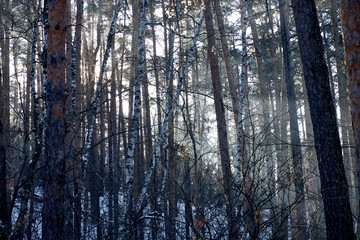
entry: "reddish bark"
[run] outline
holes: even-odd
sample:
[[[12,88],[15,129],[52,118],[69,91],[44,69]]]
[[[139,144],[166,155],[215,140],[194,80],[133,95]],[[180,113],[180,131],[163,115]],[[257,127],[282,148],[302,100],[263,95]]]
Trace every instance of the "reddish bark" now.
[[[340,4],[342,22],[343,36],[345,48],[345,61],[350,93],[351,107],[352,124],[354,132],[355,137],[356,149],[356,155],[357,159],[358,169],[354,170],[357,171],[357,176],[358,186],[360,186],[360,176],[359,172],[360,154],[360,94],[359,90],[360,86],[360,21],[360,1],[342,0]]]
[[[47,92],[46,99],[47,106],[46,107],[46,123],[45,152],[46,160],[45,165],[44,188],[43,226],[43,239],[64,239],[64,196],[65,174],[65,147],[64,145],[66,133],[64,117],[65,107],[65,71],[66,67],[65,46],[65,34],[66,30],[65,23],[66,8],[67,0],[53,0],[48,2],[49,6],[48,52],[47,56],[48,72],[46,88]]]

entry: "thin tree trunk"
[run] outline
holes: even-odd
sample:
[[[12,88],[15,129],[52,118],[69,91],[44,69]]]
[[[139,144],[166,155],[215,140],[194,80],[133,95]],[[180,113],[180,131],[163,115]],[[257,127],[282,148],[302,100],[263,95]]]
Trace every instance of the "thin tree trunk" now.
[[[222,170],[224,185],[224,191],[226,202],[226,210],[228,225],[227,227],[229,239],[237,239],[238,236],[235,218],[235,209],[233,195],[233,177],[231,172],[229,150],[226,121],[225,118],[225,111],[222,96],[222,91],[220,73],[219,65],[217,59],[215,52],[215,28],[214,30],[212,11],[210,0],[204,0],[204,11],[206,27],[208,47],[208,55],[210,63],[215,108],[216,114],[218,138]]]
[[[180,77],[175,93],[174,99],[172,103],[168,103],[169,107],[168,105],[166,108],[164,119],[162,123],[162,127],[158,138],[156,142],[154,153],[152,157],[152,160],[146,175],[143,188],[142,189],[138,204],[137,205],[137,209],[141,209],[146,206],[146,202],[145,202],[151,178],[155,170],[156,160],[159,155],[160,149],[162,147],[166,137],[167,127],[170,117],[173,113],[174,109],[177,104],[184,82],[184,76],[186,76],[189,69],[190,64],[192,60],[193,55],[195,51],[196,45],[200,32],[201,26],[204,20],[204,16],[200,22],[198,28],[194,37],[193,44],[189,52],[188,58],[184,68],[184,73],[182,77]],[[164,190],[164,180],[162,186],[162,190]],[[166,176],[166,168],[163,170],[165,171],[164,175]]]
[[[113,168],[112,181],[112,185],[110,185],[110,193],[113,197],[113,218],[114,222],[113,239],[118,239],[118,231],[119,225],[118,227],[119,222],[118,215],[118,200],[117,185],[118,173],[117,169],[119,156],[119,148],[117,134],[118,131],[117,126],[117,115],[116,90],[117,86],[116,77],[116,69],[117,65],[115,52],[116,48],[115,47],[115,42],[113,38],[111,60],[112,60],[111,87],[110,91],[111,95],[110,106],[110,116],[111,134],[108,138],[112,138],[113,156]]]
[[[68,133],[65,140],[66,155],[65,160],[66,183],[65,188],[65,201],[64,206],[65,214],[65,239],[74,239],[73,222],[73,214],[74,212],[72,207],[73,191],[72,170],[74,163],[72,140],[74,138],[75,130],[73,124],[74,119],[75,115],[73,114],[75,110],[72,104],[72,96],[66,98],[65,111],[66,112],[65,119],[65,124],[67,128]],[[65,24],[67,26],[65,32],[65,41],[66,63],[66,68],[65,83],[67,89],[72,89],[72,67],[73,57],[72,30],[70,26],[72,25],[71,14],[71,4],[69,0],[66,5]]]
[[[83,184],[85,183],[86,169],[89,154],[89,150],[91,146],[93,133],[94,131],[94,126],[96,115],[101,103],[100,99],[102,95],[102,83],[104,76],[107,63],[110,53],[112,42],[113,35],[115,34],[115,29],[114,31],[116,20],[117,22],[118,15],[122,5],[122,1],[120,0],[119,1],[116,7],[114,15],[107,38],[106,47],[104,56],[100,72],[100,74],[96,89],[95,95],[95,99],[91,105],[91,111],[90,115],[88,133],[85,144],[84,149],[85,152],[82,156],[82,167],[83,171],[82,176],[82,180]]]
[[[109,57],[112,44],[112,39],[115,32],[115,26],[123,1],[119,0],[116,7],[114,15],[108,34],[107,38],[106,47],[101,67],[100,74],[96,89],[94,101],[90,105],[91,110],[88,122],[88,132],[84,148],[84,153],[82,156],[82,172],[81,176],[82,184],[82,189],[86,195],[85,188],[86,178],[87,174],[86,174],[88,162],[89,154],[90,147],[92,146],[93,136],[95,128],[95,120],[97,111],[100,107],[101,101],[103,80],[107,63]],[[100,222],[97,224],[98,238],[101,238],[101,224]],[[95,52],[99,49],[99,42],[98,43]],[[99,41],[99,35],[97,40]],[[85,195],[86,199],[88,197]],[[85,229],[85,222],[84,227]],[[98,28],[99,31],[99,25]]]
[[[112,115],[115,115],[116,111],[112,113],[112,103],[113,99],[116,100],[113,97],[110,101],[110,105],[108,101],[107,104],[107,117],[109,122],[108,133],[108,157],[109,155],[108,162],[108,180],[109,198],[108,203],[109,201],[108,208],[108,220],[109,222],[107,227],[108,231],[108,236],[110,240],[114,239],[114,227],[115,227],[113,223],[114,221],[114,215],[113,217],[114,209],[114,200],[113,202],[114,196],[113,186],[114,184],[113,180],[114,176],[114,159],[115,161],[114,154],[114,139],[113,135],[115,134],[115,129],[114,129],[116,125],[113,121],[114,120]],[[113,85],[114,79],[114,74],[112,71],[111,82],[112,80],[111,85]],[[112,94],[111,89],[110,92]]]
[[[136,214],[137,210],[134,206],[134,167],[135,149],[139,134],[140,127],[141,87],[142,82],[144,77],[145,65],[145,41],[146,19],[147,9],[148,5],[147,0],[140,0],[140,22],[138,44],[138,55],[137,74],[136,79],[134,83],[134,101],[132,109],[133,109],[131,124],[129,124],[130,130],[130,135],[126,160],[126,185],[125,218],[128,225],[126,227],[125,225],[127,237],[130,237],[134,239],[138,239],[138,230],[136,225],[138,220]]]
[[[289,196],[289,189],[290,185],[289,180],[290,173],[288,159],[288,135],[287,131],[288,121],[287,100],[286,85],[284,73],[284,61],[282,61],[282,71],[280,84],[276,85],[276,94],[279,102],[278,111],[279,116],[281,116],[280,121],[280,142],[282,143],[280,146],[280,150],[277,162],[278,166],[277,171],[279,185],[278,204],[278,210],[280,213],[280,218],[279,231],[278,235],[279,239],[288,239],[288,219],[290,214],[289,205],[290,201]],[[280,48],[280,52],[282,56],[282,48]]]
[[[81,148],[81,143],[82,135],[80,130],[81,126],[79,115],[81,110],[81,104],[83,100],[82,91],[81,67],[82,51],[82,34],[83,12],[84,0],[77,0],[76,3],[77,11],[76,16],[75,39],[76,55],[76,59],[75,67],[76,71],[75,90],[74,97],[75,95],[75,131],[76,129],[74,152],[75,150],[73,175],[74,179],[74,197],[75,195],[74,204],[74,236],[75,240],[80,240],[81,234],[81,194],[80,190],[81,180],[81,160],[80,156]]]
[[[262,128],[264,136],[264,143],[266,162],[266,174],[267,184],[269,188],[268,196],[270,200],[269,203],[270,206],[276,206],[275,187],[275,167],[273,160],[270,156],[271,156],[271,148],[270,144],[272,140],[271,133],[270,115],[269,94],[269,85],[266,81],[263,62],[263,57],[262,53],[256,25],[254,18],[250,18],[250,25],[253,39],[257,69],[259,83],[260,97],[261,104],[263,117],[263,124]],[[276,223],[277,222],[275,208],[272,208],[270,213],[274,223],[271,226],[274,232]],[[249,14],[253,16],[254,14],[251,4],[249,7]]]
[[[177,204],[176,188],[177,182],[177,170],[178,166],[176,158],[175,139],[174,116],[175,114],[170,116],[168,124],[168,166],[169,168],[167,184],[168,190],[169,211],[168,214],[169,220],[169,224],[167,224],[167,238],[172,239],[176,239],[176,226]],[[167,66],[169,79],[168,87],[169,95],[169,103],[173,102],[174,92],[174,79],[173,66]],[[174,38],[175,32],[169,31],[169,58],[172,59],[174,58]],[[169,26],[171,26],[174,20],[170,20]],[[169,60],[170,64],[172,64],[173,60]],[[172,8],[176,11],[176,8]]]
[[[153,64],[155,79],[156,96],[157,108],[157,114],[158,134],[161,130],[161,117],[160,88],[158,62],[156,42],[156,36],[155,27],[153,23],[151,26],[152,37],[153,55]],[[157,177],[156,170],[152,177],[149,191],[151,208],[151,212],[158,212],[157,193]],[[156,218],[151,219],[151,235],[152,239],[158,239],[158,223]],[[150,7],[151,22],[155,22],[154,10],[155,1],[152,1],[149,7]],[[153,153],[151,149],[150,155],[148,159],[149,164],[151,163],[152,153]],[[151,147],[152,149],[152,144]]]
[[[21,201],[21,206],[18,218],[15,224],[13,232],[11,239],[19,239],[23,238],[25,231],[26,221],[28,218],[28,201],[31,195],[31,193],[35,179],[35,175],[36,169],[37,164],[40,160],[42,149],[42,133],[43,129],[42,122],[44,122],[40,120],[40,104],[38,96],[36,92],[35,85],[36,54],[36,45],[38,37],[38,23],[40,17],[34,20],[32,50],[32,54],[31,63],[32,61],[31,73],[29,81],[31,86],[31,95],[34,100],[33,123],[34,128],[35,132],[35,151],[29,164],[27,161],[27,153],[28,149],[26,139],[24,144],[25,158],[23,163],[26,167],[27,165],[25,177],[23,179],[23,195]],[[28,130],[28,119],[24,126],[25,132],[25,138],[27,138]]]
[[[305,199],[304,196],[304,186],[302,166],[302,155],[300,139],[299,135],[297,111],[296,100],[294,86],[294,81],[292,73],[290,41],[288,23],[286,15],[285,2],[280,0],[279,4],[280,6],[281,37],[282,44],[284,64],[284,69],[287,93],[288,107],[290,118],[290,133],[292,153],[293,164],[295,175],[295,207],[296,215],[295,226],[292,238],[302,239],[306,239]]]
[[[229,52],[228,43],[226,35],[224,21],[222,11],[221,12],[220,0],[215,0],[214,3],[214,8],[216,15],[218,27],[220,35],[221,46],[225,63],[226,73],[229,86],[234,115],[235,126],[238,127],[237,126],[239,122],[239,114],[238,112],[240,108],[240,101],[238,91],[239,93],[239,85],[236,83],[235,78],[233,72],[233,68],[231,62],[231,57]]]

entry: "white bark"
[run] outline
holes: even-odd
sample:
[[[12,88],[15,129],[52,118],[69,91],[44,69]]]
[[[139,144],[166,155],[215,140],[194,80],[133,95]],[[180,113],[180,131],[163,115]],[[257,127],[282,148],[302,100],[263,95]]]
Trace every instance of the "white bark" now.
[[[75,130],[76,122],[76,70],[76,62],[77,64],[76,57],[76,49],[77,33],[75,33],[75,36],[72,44],[71,57],[71,92],[72,104],[73,130],[75,134],[76,128]]]
[[[14,239],[23,238],[26,222],[27,217],[28,219],[28,201],[30,197],[32,185],[35,179],[34,180],[33,174],[35,173],[35,169],[36,165],[40,158],[38,156],[37,158],[33,157],[30,162],[28,166],[27,165],[27,142],[28,134],[26,130],[25,135],[24,147],[23,147],[25,155],[17,181],[11,203],[10,212],[12,212],[20,185],[23,185],[23,195],[21,199],[21,204],[18,217],[13,229],[10,239]],[[30,78],[31,94],[34,100],[34,122],[35,142],[36,148],[35,148],[34,157],[38,152],[40,143],[40,139],[42,128],[38,126],[39,122],[38,120],[39,112],[39,99],[35,87],[36,58],[36,46],[38,38],[38,23],[41,15],[34,20],[33,32],[32,51],[31,53],[32,55],[31,80]],[[28,169],[25,173],[25,177],[22,178],[26,165]],[[23,178],[24,182],[20,183]],[[28,128],[25,125],[24,129]]]
[[[115,33],[114,32],[115,26],[122,4],[122,0],[119,0],[118,4],[116,8],[114,16],[107,38],[107,43],[103,61],[97,86],[95,94],[95,98],[92,104],[91,118],[90,119],[88,132],[85,145],[85,151],[82,157],[82,179],[83,185],[85,184],[86,170],[89,154],[89,150],[91,146],[92,137],[93,137],[94,126],[97,110],[99,108],[102,89],[102,82],[108,59],[111,48],[112,43],[112,39]],[[76,81],[75,77],[74,81]],[[73,85],[73,80],[72,82]],[[83,188],[84,190],[84,185]]]
[[[133,191],[134,169],[134,163],[135,149],[137,140],[139,133],[140,118],[141,96],[141,85],[145,73],[144,69],[145,65],[145,41],[146,19],[148,4],[147,0],[140,0],[140,23],[138,43],[138,61],[137,76],[134,84],[135,88],[134,101],[132,122],[131,127],[131,136],[128,145],[128,154],[126,160],[126,191],[125,214],[132,214],[133,208]]]
[[[157,140],[154,153],[148,170],[146,176],[145,180],[137,206],[138,211],[145,206],[145,200],[147,196],[148,189],[151,177],[154,171],[156,163],[156,159],[159,153],[162,144],[165,138],[164,138],[167,128],[168,121],[173,112],[173,111],[177,104],[184,82],[186,76],[190,65],[192,60],[193,55],[195,51],[198,38],[200,34],[201,25],[204,21],[204,16],[202,16],[199,26],[194,37],[193,44],[190,51],[186,64],[184,67],[183,75],[179,79],[177,87],[175,96],[173,102],[168,110],[165,115],[162,125],[161,131]]]

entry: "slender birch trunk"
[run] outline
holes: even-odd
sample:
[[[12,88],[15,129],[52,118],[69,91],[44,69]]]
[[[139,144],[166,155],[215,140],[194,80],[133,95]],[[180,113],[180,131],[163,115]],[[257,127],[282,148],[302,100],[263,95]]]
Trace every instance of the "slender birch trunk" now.
[[[157,130],[160,134],[161,126],[161,121],[160,90],[159,69],[157,53],[156,40],[156,36],[155,27],[153,23],[151,26],[152,37],[153,55],[153,64],[155,79],[156,96],[157,108],[157,122],[158,126]],[[149,191],[151,208],[151,212],[158,212],[157,189],[157,177],[156,170],[152,177]],[[152,239],[158,239],[158,222],[156,218],[151,219],[151,233]],[[150,5],[150,10],[151,22],[154,23],[155,21],[154,10],[155,1],[152,1]],[[153,148],[151,144],[151,151],[148,160],[148,164],[150,164],[152,156]]]
[[[83,186],[82,189],[84,189],[87,161],[88,163],[89,152],[88,152],[91,146],[91,143],[94,130],[94,124],[98,108],[100,107],[100,101],[102,94],[102,88],[104,75],[110,53],[112,43],[112,39],[115,33],[115,26],[122,4],[122,0],[119,0],[114,15],[108,35],[106,47],[102,65],[99,78],[97,85],[95,94],[95,98],[91,106],[91,116],[90,114],[88,133],[86,138],[84,154],[82,156],[82,182]]]
[[[23,164],[27,165],[27,170],[24,178],[23,195],[21,201],[21,206],[18,218],[14,226],[13,232],[11,235],[10,239],[19,239],[23,238],[25,231],[26,222],[28,218],[28,202],[30,198],[33,185],[35,181],[35,175],[37,163],[40,161],[41,152],[42,148],[42,132],[43,128],[40,124],[40,112],[39,114],[40,104],[39,99],[35,89],[35,82],[36,60],[36,46],[38,38],[38,23],[41,15],[34,20],[33,25],[33,36],[31,56],[32,63],[31,68],[31,75],[29,80],[31,87],[31,94],[34,101],[33,123],[35,134],[35,150],[29,165],[27,161],[26,157]],[[28,151],[27,150],[26,142],[24,146],[24,152]],[[24,130],[28,128],[27,126],[24,126]]]
[[[134,206],[134,189],[133,185],[134,181],[134,167],[135,149],[138,137],[139,136],[141,103],[141,85],[143,80],[145,68],[145,41],[146,19],[148,4],[147,0],[140,0],[140,23],[138,43],[138,55],[137,76],[134,85],[134,99],[133,112],[131,122],[131,128],[127,154],[126,161],[126,183],[125,220],[129,226],[126,226],[126,233],[127,237],[136,238],[138,237],[138,230],[136,224],[138,220],[134,214],[136,212],[136,206]]]
[[[173,102],[168,104],[169,105],[166,109],[164,118],[162,122],[162,127],[154,149],[154,154],[153,152],[151,163],[148,170],[146,174],[144,185],[142,189],[141,193],[137,207],[138,210],[145,207],[146,203],[146,199],[151,178],[154,172],[156,161],[158,157],[166,135],[168,122],[170,117],[173,113],[174,109],[176,106],[180,96],[184,82],[184,76],[186,76],[190,66],[191,61],[195,51],[198,38],[200,34],[200,30],[201,26],[204,21],[204,17],[202,17],[195,35],[193,40],[193,44],[191,48],[188,56],[187,61],[184,67],[184,72],[183,76],[179,79],[175,93],[174,97]],[[164,184],[161,185],[164,186]]]

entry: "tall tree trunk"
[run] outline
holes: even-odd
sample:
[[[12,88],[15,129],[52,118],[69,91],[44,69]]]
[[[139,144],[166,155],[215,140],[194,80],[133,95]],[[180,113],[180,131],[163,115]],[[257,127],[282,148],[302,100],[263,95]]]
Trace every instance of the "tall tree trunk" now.
[[[168,126],[168,162],[168,168],[169,168],[167,185],[168,189],[169,213],[168,211],[169,221],[167,232],[167,237],[170,239],[176,239],[176,226],[177,204],[176,188],[177,182],[177,170],[178,166],[176,157],[175,140],[174,115],[171,115],[169,119]],[[170,31],[169,34],[169,66],[167,66],[167,73],[169,77],[168,81],[169,101],[171,103],[173,102],[174,92],[174,78],[173,67],[172,65],[174,60],[170,60],[175,57],[174,54],[174,40],[175,32]],[[169,25],[170,26],[174,25],[174,20],[170,20]],[[176,8],[172,8],[176,11]]]
[[[0,71],[0,93],[0,161],[0,220],[3,224],[0,230],[0,238],[7,239],[9,235],[11,228],[11,219],[10,219],[7,183],[8,170],[7,167],[7,153],[6,151],[9,144],[9,105],[9,84],[10,78],[9,65],[10,61],[9,56],[10,51],[9,46],[9,37],[7,17],[9,16],[9,0],[2,0],[0,10],[1,23],[0,44],[1,50],[2,64],[2,68]]]
[[[294,81],[292,71],[291,58],[290,41],[288,23],[286,15],[285,2],[280,0],[280,11],[281,33],[281,37],[283,53],[284,69],[287,93],[288,107],[290,118],[290,133],[292,153],[293,164],[295,179],[295,212],[296,210],[295,230],[292,237],[298,239],[306,239],[305,199],[304,196],[304,186],[302,164],[302,155],[300,139],[299,135],[297,111],[296,100],[294,86]]]
[[[136,207],[138,211],[142,209],[146,206],[146,199],[149,188],[150,180],[151,182],[151,177],[154,173],[155,169],[156,161],[160,151],[160,148],[164,146],[163,144],[166,139],[167,127],[170,116],[173,114],[174,109],[177,104],[184,82],[184,76],[186,76],[194,53],[195,52],[197,40],[200,34],[201,26],[204,20],[204,16],[200,22],[198,28],[194,37],[193,44],[190,50],[184,70],[184,74],[179,79],[173,102],[171,103],[167,103],[166,111],[159,136],[156,142],[155,149],[154,153],[152,157],[151,163],[147,172],[144,183],[138,203]],[[166,162],[165,160],[164,172],[164,176],[167,176],[166,170],[167,170],[166,166]],[[164,191],[165,182],[163,177],[162,182],[162,191]],[[166,160],[166,155],[165,158]]]
[[[153,64],[155,79],[156,96],[157,110],[157,122],[158,128],[157,130],[159,134],[161,130],[161,121],[160,90],[159,69],[157,53],[156,40],[156,36],[155,27],[153,23],[151,26],[152,37],[153,55]],[[152,177],[150,191],[150,196],[151,212],[158,211],[157,194],[157,177],[156,170]],[[151,235],[152,239],[158,239],[158,223],[156,218],[151,219]],[[155,22],[155,18],[154,14],[155,8],[155,1],[152,1],[149,7],[150,7],[151,22]],[[149,163],[150,165],[152,154],[149,159]],[[152,150],[150,153],[153,154]]]
[[[310,229],[309,231],[311,239],[326,239],[325,227],[325,223],[322,200],[319,192],[320,188],[319,170],[314,147],[314,143],[313,128],[311,121],[309,105],[306,90],[304,79],[302,79],[303,90],[304,100],[305,120],[306,124],[306,145],[309,147],[306,147],[304,157],[305,155],[305,176],[307,179],[306,186],[307,200],[307,210],[309,215]]]
[[[25,102],[24,111],[24,134],[25,136],[28,134],[30,126],[30,95],[31,81],[28,80],[26,84],[25,92],[26,96],[24,102]],[[27,227],[27,235],[28,239],[32,239],[32,233],[31,229],[33,220],[32,214],[33,210],[31,207],[33,206],[33,198],[34,192],[32,192],[30,198],[30,207],[28,220]],[[32,45],[29,43],[27,50],[27,66],[26,64],[27,79],[31,79],[32,74],[31,70],[33,66],[31,59],[32,59]],[[25,137],[24,141],[24,147],[25,151],[29,151],[30,147],[28,143],[25,142],[30,140],[29,137]],[[29,23],[29,25],[31,21],[29,15]],[[30,8],[29,10],[29,14],[30,14],[31,10]]]
[[[341,43],[341,36],[339,35],[338,18],[337,9],[338,11],[338,5],[336,0],[331,0],[330,10],[331,20],[332,32],[334,43],[335,52],[336,68],[338,84],[340,115],[341,136],[344,161],[348,184],[349,184],[350,197],[356,195],[354,194],[355,186],[354,176],[352,173],[357,170],[352,171],[352,159],[351,148],[349,147],[350,141],[350,136],[353,134],[351,130],[350,123],[351,116],[350,115],[350,107],[348,88],[347,81],[344,69],[342,54],[343,49]],[[351,202],[353,207],[356,205],[355,202]]]
[[[125,225],[127,237],[135,239],[139,238],[138,233],[137,223],[139,219],[136,218],[138,214],[137,209],[134,204],[134,165],[136,145],[138,139],[140,127],[141,95],[141,85],[144,77],[145,65],[145,41],[146,19],[147,9],[148,5],[147,0],[140,0],[140,24],[138,37],[137,61],[138,59],[136,79],[134,83],[134,100],[132,109],[133,109],[132,117],[130,126],[131,126],[129,133],[130,135],[126,160],[126,203],[125,218],[128,225],[126,227]]]
[[[235,78],[233,72],[233,68],[231,62],[231,57],[229,52],[228,43],[226,35],[224,21],[222,11],[221,12],[220,0],[215,0],[214,3],[214,10],[216,14],[217,22],[220,35],[221,46],[225,63],[226,72],[231,98],[234,115],[235,126],[237,127],[239,120],[238,121],[239,115],[239,98],[239,94],[238,96],[239,89],[239,85],[236,83]]]
[[[65,44],[65,34],[66,28],[64,19],[66,8],[67,0],[60,0],[58,1],[49,1],[49,24],[48,53],[47,58],[48,66],[48,70],[46,90],[46,121],[45,144],[45,152],[46,160],[45,165],[44,188],[43,226],[42,234],[44,239],[63,239],[65,235],[64,230],[64,205],[65,169],[65,147],[64,145],[66,133],[64,117],[65,109],[65,71],[66,67]]]
[[[137,62],[138,48],[139,29],[140,21],[140,11],[139,6],[140,8],[139,1],[141,0],[133,0],[131,1],[132,9],[132,13],[133,17],[132,22],[133,27],[132,32],[131,58],[130,77],[129,88],[130,86],[129,97],[129,101],[128,120],[129,118],[128,125],[128,141],[130,144],[130,140],[131,130],[130,132],[132,121],[129,119],[132,119],[133,110],[134,102],[134,87],[136,78],[138,61]]]
[[[114,129],[116,125],[113,121],[114,120],[112,115],[115,115],[116,111],[112,113],[112,98],[109,105],[109,101],[107,104],[107,116],[109,124],[108,131],[108,157],[109,155],[108,162],[108,182],[109,196],[108,203],[109,201],[108,208],[108,221],[109,221],[107,229],[108,229],[108,235],[110,240],[114,239],[114,223],[113,225],[114,219],[114,215],[113,217],[114,209],[114,191],[113,187],[114,183],[113,181],[114,175],[114,159],[115,161],[114,154],[114,139],[115,129]],[[111,85],[113,84],[114,78],[114,73],[112,73],[111,80]],[[112,94],[111,89],[110,92]],[[114,100],[117,98],[113,98]]]
[[[7,187],[6,189],[7,183],[7,164],[6,149],[7,143],[5,135],[6,135],[6,128],[3,119],[3,112],[2,112],[0,118],[0,172],[1,170],[0,179],[0,216],[0,220],[3,224],[0,230],[0,239],[7,239],[9,235],[11,227],[10,222],[10,218],[8,210],[7,191]],[[1,91],[0,95],[1,99],[0,107],[1,111],[5,109],[4,103],[3,92]],[[0,71],[0,77],[1,75],[1,69]]]
[[[32,121],[35,132],[35,150],[30,162],[28,163],[27,157],[27,153],[28,149],[26,140],[25,138],[24,149],[25,155],[23,163],[26,167],[26,171],[23,184],[23,195],[21,201],[21,205],[19,215],[15,225],[11,239],[19,239],[23,238],[25,231],[26,221],[28,218],[28,200],[30,199],[33,186],[35,179],[36,168],[37,164],[40,160],[42,151],[43,119],[40,119],[40,103],[38,95],[35,88],[35,80],[36,58],[36,45],[38,37],[38,25],[39,17],[34,20],[32,49],[31,53],[31,73],[28,80],[29,84],[31,87],[31,93],[33,100],[34,104],[34,108]],[[28,129],[28,120],[25,120],[24,127],[25,132],[25,136],[27,139]]]
[[[273,140],[271,136],[270,111],[269,113],[270,108],[269,101],[270,101],[269,94],[269,86],[270,84],[266,82],[264,69],[263,58],[255,20],[253,17],[254,15],[251,3],[249,6],[249,14],[253,16],[250,20],[250,24],[253,40],[255,50],[255,54],[257,69],[259,84],[261,106],[262,110],[263,118],[263,124],[262,129],[264,136],[264,144],[265,158],[266,164],[265,166],[267,170],[264,172],[266,173],[267,185],[269,188],[268,195],[270,200],[269,202],[269,206],[276,206],[275,189],[275,166],[272,158],[271,157],[271,149],[270,142]],[[272,226],[273,231],[275,231],[275,222],[277,222],[275,208],[270,207],[271,209],[270,215],[274,220]]]
[[[100,71],[100,76],[96,88],[95,97],[94,101],[90,104],[89,109],[91,109],[88,121],[88,132],[84,146],[84,153],[82,156],[82,172],[81,176],[82,184],[82,189],[85,190],[85,188],[87,165],[89,155],[89,151],[92,145],[93,139],[93,135],[95,128],[95,120],[98,108],[100,108],[102,92],[103,80],[112,44],[112,39],[115,33],[115,26],[120,10],[122,6],[122,2],[123,1],[119,0],[116,7],[115,11],[109,31],[107,37],[106,46],[104,55]],[[100,221],[97,229],[98,231],[98,238],[101,233],[100,228],[102,223]],[[96,53],[99,48],[100,43],[99,42],[100,36],[98,36],[98,43],[95,52]],[[87,197],[86,192],[84,192],[85,200]],[[98,31],[100,25],[98,22]],[[85,222],[84,227],[85,229]]]
[[[226,121],[225,118],[225,111],[222,96],[222,91],[220,73],[219,65],[215,51],[216,51],[215,40],[215,31],[213,23],[213,18],[211,4],[210,0],[204,0],[204,11],[206,27],[208,47],[207,46],[208,51],[207,52],[210,63],[215,109],[216,113],[218,141],[219,146],[224,186],[224,191],[226,202],[226,210],[228,225],[228,231],[229,239],[237,239],[238,236],[235,218],[235,209],[233,195],[233,177],[231,172],[229,150]]]
[[[110,90],[111,97],[110,104],[110,111],[111,135],[108,137],[112,138],[113,156],[113,168],[112,181],[112,185],[110,185],[110,193],[113,197],[113,212],[114,226],[113,239],[118,239],[119,220],[118,205],[118,195],[117,191],[118,177],[119,172],[117,167],[118,165],[120,155],[119,152],[119,148],[117,134],[119,131],[117,127],[117,105],[116,90],[117,86],[116,77],[116,67],[117,67],[115,42],[113,37],[111,61],[112,61],[111,83]]]
[[[286,144],[288,141],[288,134],[287,130],[288,124],[288,119],[287,102],[286,83],[284,73],[284,61],[282,61],[282,65],[281,80],[279,84],[275,85],[276,89],[277,100],[279,101],[279,107],[276,108],[281,117],[280,120],[280,142],[281,142],[279,155],[277,161],[278,166],[277,171],[279,185],[278,204],[278,210],[280,213],[280,220],[279,231],[278,235],[279,239],[288,239],[288,219],[290,214],[289,205],[290,200],[289,197],[290,193],[289,192],[290,182],[289,184],[290,168],[288,161],[288,145]],[[282,56],[282,48],[279,48],[281,56]]]
[[[72,93],[70,98],[70,96],[66,98],[65,111],[66,112],[65,119],[65,125],[67,128],[68,133],[65,140],[65,149],[67,157],[65,157],[65,168],[66,176],[65,195],[64,197],[65,201],[64,206],[65,214],[65,239],[74,239],[73,222],[73,211],[72,207],[73,192],[72,169],[74,165],[74,151],[72,142],[74,138],[75,130],[73,124],[75,116],[75,110],[72,104]],[[71,5],[70,1],[67,1],[66,8],[65,23],[66,27],[65,38],[66,65],[66,72],[65,79],[66,89],[72,89],[72,57],[73,59],[72,29],[68,26],[72,26],[71,13]]]
[[[324,57],[324,53],[317,14],[314,0],[292,0],[292,4],[298,38],[299,45],[309,103],[311,117],[313,125],[315,143],[319,167],[321,183],[321,192],[323,197],[328,239],[355,239],[352,216],[350,207],[349,196],[342,155],[342,151],[338,132],[335,107],[333,103],[329,83],[328,71]]]
[[[124,31],[123,36],[122,44],[121,51],[122,51],[120,63],[120,72],[117,67],[117,76],[119,84],[119,131],[121,134],[121,136],[119,136],[119,142],[121,142],[120,137],[122,138],[123,148],[123,156],[126,157],[127,155],[127,148],[128,150],[126,131],[126,127],[123,109],[123,98],[122,100],[123,92],[123,70],[124,66],[125,50],[125,33]],[[124,25],[126,25],[126,18],[124,18]],[[123,176],[123,174],[121,171],[121,176]],[[126,15],[126,12],[123,14]]]
[[[345,49],[345,60],[347,76],[349,84],[351,107],[352,124],[354,132],[356,146],[355,146],[358,169],[356,169],[357,173],[357,180],[358,188],[360,185],[360,176],[359,172],[360,156],[360,110],[359,105],[360,99],[360,95],[358,92],[358,88],[360,84],[360,61],[359,57],[360,53],[359,39],[360,19],[359,13],[360,9],[360,5],[359,1],[342,0],[340,4],[342,24],[343,34]],[[360,206],[360,197],[357,196],[359,203],[358,207]],[[358,214],[360,214],[360,210],[358,209]],[[359,188],[357,193],[360,194]],[[359,233],[359,226],[358,231]]]
[[[81,234],[81,195],[80,191],[81,181],[81,160],[80,156],[81,148],[81,143],[82,135],[80,130],[81,128],[80,117],[79,115],[81,111],[81,104],[83,100],[82,91],[82,80],[81,78],[82,74],[81,70],[82,48],[82,34],[83,12],[84,0],[77,0],[76,3],[77,10],[76,17],[75,38],[76,56],[76,63],[75,67],[76,71],[76,78],[75,82],[76,86],[75,91],[75,131],[76,129],[74,152],[75,150],[73,175],[74,177],[74,197],[75,195],[74,204],[74,236],[75,240],[80,240]]]

